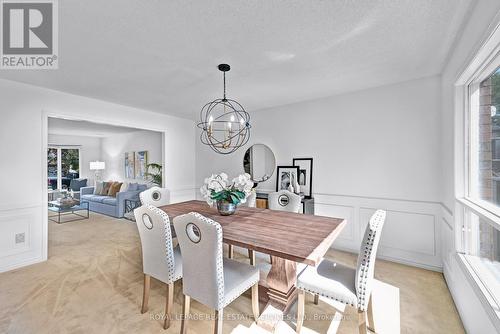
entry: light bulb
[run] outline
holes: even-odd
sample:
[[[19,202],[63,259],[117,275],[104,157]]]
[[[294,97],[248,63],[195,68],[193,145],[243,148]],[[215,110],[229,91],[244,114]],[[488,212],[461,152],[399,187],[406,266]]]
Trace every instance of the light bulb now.
[[[244,120],[242,117],[240,120],[240,124],[243,125],[244,124]]]
[[[233,116],[232,114],[230,118],[231,122],[234,122],[235,120],[234,114]]]
[[[210,125],[213,121],[213,116],[210,116],[209,119],[209,123]]]

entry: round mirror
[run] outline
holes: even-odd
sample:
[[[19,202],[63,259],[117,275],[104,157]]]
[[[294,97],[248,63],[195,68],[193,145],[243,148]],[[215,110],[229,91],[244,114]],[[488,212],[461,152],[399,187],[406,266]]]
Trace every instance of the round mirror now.
[[[276,163],[275,157],[273,153],[269,147],[263,144],[256,144],[248,148],[244,156],[243,163],[244,169],[246,173],[250,174],[252,181],[257,183],[259,182],[263,182],[271,178],[271,177],[274,172]]]

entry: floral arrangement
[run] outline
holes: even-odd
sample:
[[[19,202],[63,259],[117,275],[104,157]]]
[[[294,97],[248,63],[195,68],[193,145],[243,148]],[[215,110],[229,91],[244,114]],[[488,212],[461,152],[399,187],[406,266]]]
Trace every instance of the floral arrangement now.
[[[204,184],[200,189],[202,195],[210,206],[213,206],[213,203],[217,201],[225,201],[237,205],[241,203],[245,203],[253,188],[253,181],[251,181],[250,175],[246,173],[242,174],[230,181],[227,174],[223,173],[215,174],[205,179]]]

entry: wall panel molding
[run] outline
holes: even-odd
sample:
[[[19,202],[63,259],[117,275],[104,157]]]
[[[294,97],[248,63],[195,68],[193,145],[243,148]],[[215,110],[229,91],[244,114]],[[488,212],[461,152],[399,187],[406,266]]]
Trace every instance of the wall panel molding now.
[[[342,217],[347,219],[348,223],[344,230],[332,246],[333,248],[350,252],[358,253],[365,228],[370,216],[377,209],[385,209],[388,214],[378,253],[379,258],[441,272],[443,268],[441,255],[443,251],[441,244],[443,205],[437,202],[403,200],[383,198],[374,198],[362,196],[350,196],[334,194],[323,194],[314,194],[315,200],[315,214],[336,217]]]
[[[42,238],[42,226],[41,205],[34,205],[28,204],[27,208],[20,205],[15,205],[14,208],[6,210],[0,210],[0,228],[2,232],[0,235],[0,272],[10,270],[30,264],[36,263],[44,260],[42,246],[41,242]],[[16,243],[16,234],[21,234],[24,233],[24,242]]]

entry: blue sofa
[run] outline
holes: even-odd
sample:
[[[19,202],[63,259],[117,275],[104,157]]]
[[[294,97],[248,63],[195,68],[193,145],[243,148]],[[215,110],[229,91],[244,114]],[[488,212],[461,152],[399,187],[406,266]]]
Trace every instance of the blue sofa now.
[[[80,198],[81,202],[89,202],[89,210],[95,212],[118,218],[123,218],[125,211],[125,200],[127,199],[139,201],[139,193],[147,189],[147,185],[139,185],[138,190],[121,192],[116,193],[116,197],[99,195],[94,195],[94,187],[82,187],[80,190]]]

